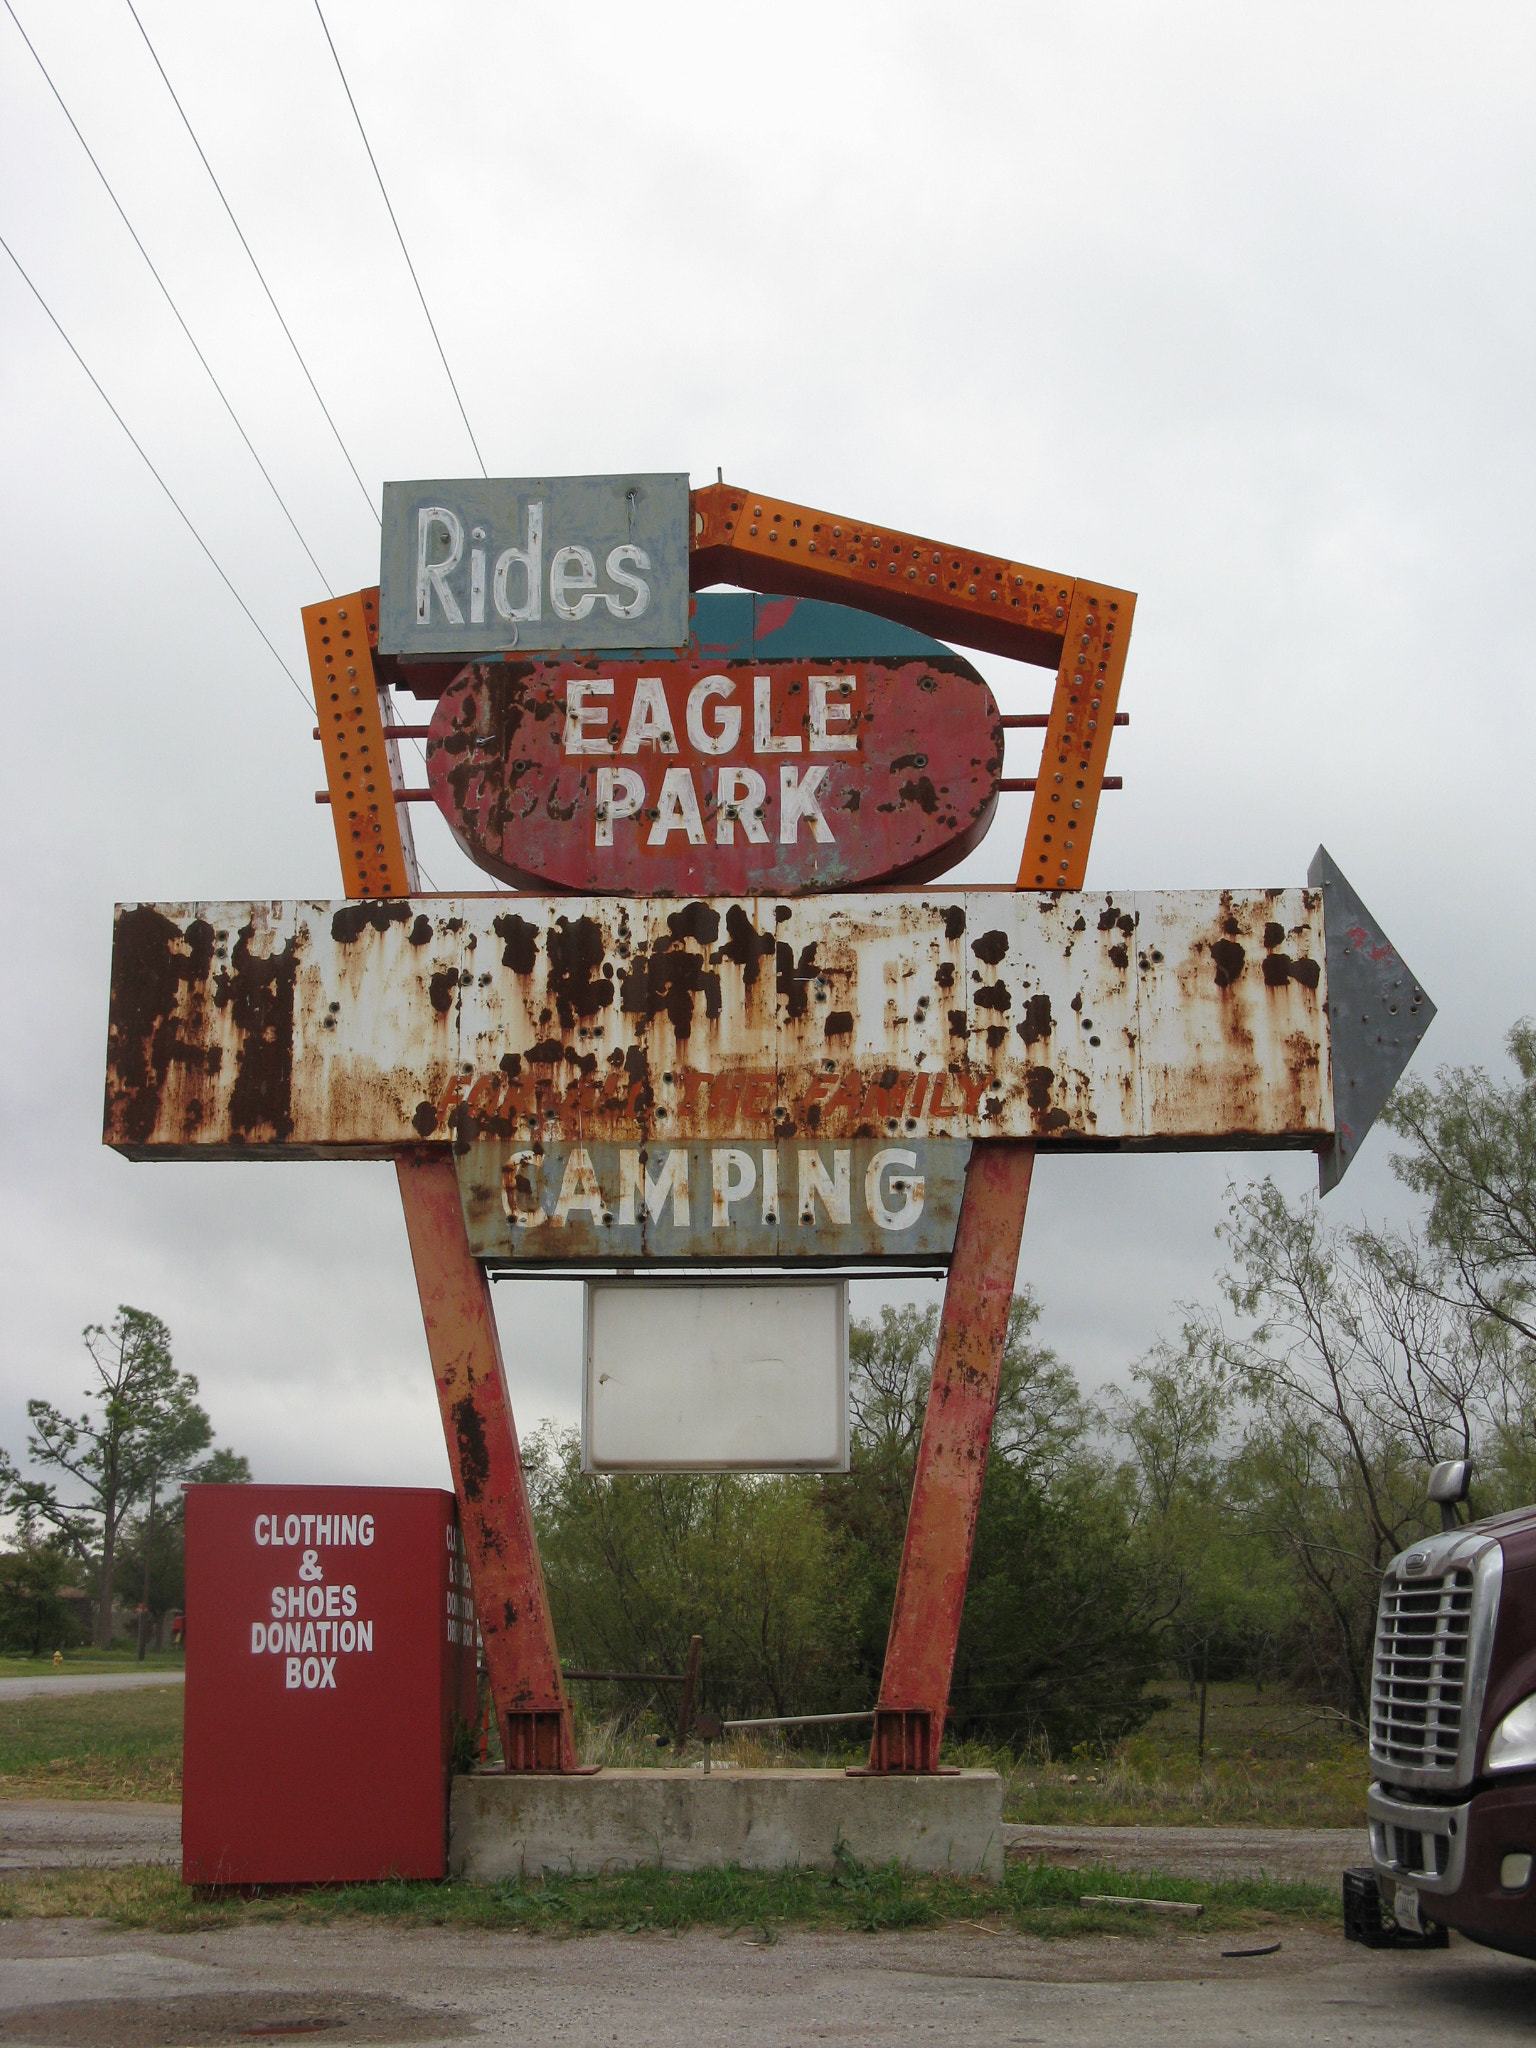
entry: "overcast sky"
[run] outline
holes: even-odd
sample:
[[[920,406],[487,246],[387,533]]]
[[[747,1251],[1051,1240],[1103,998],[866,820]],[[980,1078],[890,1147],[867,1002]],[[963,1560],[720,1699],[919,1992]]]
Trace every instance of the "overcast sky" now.
[[[1504,1032],[1535,1000],[1522,918],[1532,883],[1532,244],[1535,16],[1529,6],[707,7],[331,4],[327,16],[486,461],[494,475],[679,469],[1133,588],[1140,594],[1116,735],[1088,884],[1123,889],[1300,882],[1323,840],[1440,1007],[1420,1062],[1501,1062]],[[27,1396],[78,1397],[81,1326],[127,1300],[164,1316],[216,1422],[265,1479],[448,1483],[393,1171],[387,1165],[129,1165],[99,1142],[113,901],[339,895],[313,720],[2,253],[4,856],[28,942],[0,983],[0,1442],[20,1453]],[[320,562],[318,578],[180,332],[11,20],[0,15],[0,230],[301,682],[300,605],[378,580],[377,528],[244,257],[123,0],[14,6]],[[310,0],[231,8],[142,0],[140,13],[376,503],[381,479],[474,473],[474,460]],[[1123,1372],[1190,1295],[1210,1291],[1223,1186],[1267,1169],[1293,1194],[1316,1184],[1310,1158],[1046,1159],[1037,1170],[1020,1274],[1040,1291],[1048,1337],[1093,1385]],[[524,1281],[496,1289],[519,1422],[578,1413],[579,1290]],[[1340,1219],[1410,1215],[1378,1132],[1326,1210]],[[966,876],[1012,877],[1029,800],[1008,797]],[[415,808],[423,860],[440,888],[478,885],[438,818]],[[982,657],[1004,710],[1045,708],[1048,673]],[[1030,734],[1013,735],[1009,772],[1033,773]]]

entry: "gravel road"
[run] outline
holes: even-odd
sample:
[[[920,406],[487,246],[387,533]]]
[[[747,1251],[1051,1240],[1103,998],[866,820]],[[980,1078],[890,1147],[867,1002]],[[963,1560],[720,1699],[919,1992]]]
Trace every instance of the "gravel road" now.
[[[1190,1827],[1041,1826],[1004,1823],[1005,1858],[1039,1860],[1055,1865],[1081,1865],[1098,1861],[1126,1871],[1156,1872],[1203,1880],[1257,1878],[1337,1884],[1345,1868],[1371,1861],[1366,1829],[1309,1830]]]
[[[1370,1952],[1326,1935],[1287,1932],[1278,1954],[1226,1958],[1234,1938],[1187,1934],[1050,1942],[963,1926],[885,1934],[792,1933],[760,1946],[754,1930],[555,1938],[437,1928],[412,1930],[352,1923],[306,1928],[271,1923],[179,1936],[137,1934],[81,1920],[0,1922],[0,2039],[69,2048],[142,2048],[171,2041],[192,2048],[262,2036],[316,2035],[328,2042],[425,2043],[516,2040],[522,2048],[653,2048],[660,2038],[724,2044],[879,2044],[879,2048],[1038,2043],[1057,2048],[1209,2048],[1294,2048],[1298,2042],[1349,2042],[1353,2048],[1403,2048],[1404,2042],[1530,2043],[1536,1970],[1455,1940],[1446,1952]]]
[[[39,1674],[20,1677],[0,1677],[0,1702],[46,1695],[88,1694],[149,1687],[167,1688],[184,1685],[184,1673],[179,1670],[148,1670],[128,1672]]]
[[[60,1800],[0,1800],[0,1872],[153,1863],[180,1864],[180,1805]]]
[[[1132,1828],[1005,1825],[1005,1853],[1009,1859],[1038,1859],[1067,1866],[1102,1862],[1127,1871],[1155,1871],[1202,1879],[1260,1877],[1336,1884],[1347,1865],[1370,1861],[1365,1830],[1275,1830],[1220,1828]],[[149,1862],[178,1863],[180,1856],[180,1807],[112,1802],[0,1800],[0,1870]]]

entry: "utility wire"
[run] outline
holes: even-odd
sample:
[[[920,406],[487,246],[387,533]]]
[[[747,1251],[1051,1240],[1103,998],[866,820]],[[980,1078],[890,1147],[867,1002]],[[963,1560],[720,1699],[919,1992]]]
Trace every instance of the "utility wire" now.
[[[430,330],[483,476],[488,474],[456,383],[396,217],[333,40],[320,5],[320,0],[315,0],[316,11],[362,139]]]
[[[279,665],[311,715],[314,709],[311,697],[306,693],[157,469],[67,334],[9,244],[0,235],[0,244],[55,329],[155,479],[222,581]]]
[[[373,516],[381,523],[380,515],[335,423],[232,209],[158,55],[131,0],[124,0],[192,142],[204,166],[300,367]]]
[[[21,24],[10,1],[4,0],[4,5],[65,116],[166,301],[294,533],[328,594],[332,587],[250,439],[170,293],[79,128],[41,58]]]
[[[0,243],[34,298],[137,452],[194,539],[299,696],[307,717],[314,714],[313,698],[303,688],[147,454],[79,352],[8,243],[0,235]],[[435,893],[437,885],[417,857],[418,870]]]

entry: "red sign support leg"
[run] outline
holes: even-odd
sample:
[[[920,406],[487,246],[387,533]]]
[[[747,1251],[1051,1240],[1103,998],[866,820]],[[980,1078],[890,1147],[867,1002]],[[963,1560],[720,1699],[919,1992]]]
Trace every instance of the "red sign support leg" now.
[[[563,1683],[487,1279],[469,1250],[452,1157],[400,1158],[396,1161],[398,1178],[499,1728],[507,1770],[563,1773],[577,1770],[572,1713]]]
[[[868,1769],[872,1773],[933,1772],[937,1767],[995,1408],[1034,1155],[1033,1145],[992,1142],[972,1150],[948,1280],[877,1708]]]

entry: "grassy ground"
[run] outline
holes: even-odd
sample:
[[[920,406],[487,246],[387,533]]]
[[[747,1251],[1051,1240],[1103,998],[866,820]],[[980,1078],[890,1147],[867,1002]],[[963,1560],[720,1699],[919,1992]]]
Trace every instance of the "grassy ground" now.
[[[1181,1684],[1164,1684],[1169,1703],[1136,1736],[1108,1751],[1083,1750],[1066,1759],[1016,1758],[1007,1751],[973,1743],[945,1743],[945,1762],[996,1768],[1005,1777],[1005,1818],[1047,1824],[1363,1827],[1369,1768],[1363,1748],[1328,1715],[1283,1688],[1268,1687],[1260,1694],[1248,1680],[1212,1686],[1208,1694],[1205,1760],[1197,1765],[1198,1707]],[[714,1746],[713,1762],[737,1768],[763,1768],[781,1764],[837,1768],[864,1760],[863,1730],[838,1731],[802,1748],[773,1737],[739,1736]],[[700,1749],[692,1743],[683,1758],[642,1731],[593,1720],[578,1722],[582,1760],[617,1767],[665,1766],[698,1760]]]
[[[1210,1687],[1204,1767],[1196,1763],[1198,1705],[1180,1685],[1165,1686],[1171,1703],[1138,1733],[1106,1755],[1083,1752],[1052,1762],[998,1760],[1007,1778],[1004,1817],[1020,1822],[1297,1827],[1363,1827],[1369,1768],[1364,1748],[1332,1719],[1284,1689],[1268,1687],[1260,1695],[1248,1680]]]
[[[148,1867],[44,1873],[0,1883],[0,1918],[90,1917],[171,1934],[277,1921],[306,1924],[382,1919],[409,1926],[443,1925],[567,1935],[607,1930],[675,1932],[689,1928],[752,1929],[768,1944],[790,1927],[878,1931],[964,1922],[997,1932],[1009,1927],[1038,1936],[1166,1934],[1172,1930],[1227,1933],[1261,1942],[1290,1925],[1336,1930],[1340,1906],[1335,1891],[1316,1886],[1232,1882],[1207,1884],[1127,1874],[1102,1866],[1073,1870],[1011,1864],[1001,1885],[906,1873],[896,1866],[866,1870],[848,1858],[831,1874],[809,1871],[755,1873],[732,1869],[686,1874],[643,1870],[603,1877],[550,1875],[492,1886],[401,1882],[224,1896],[183,1887],[174,1871]],[[1079,1904],[1083,1893],[1194,1901],[1205,1909],[1198,1918]]]
[[[30,1797],[178,1801],[181,1795],[183,1687],[174,1686],[125,1689],[110,1693],[46,1696],[0,1701],[0,1797]]]
[[[90,1673],[135,1671],[141,1669],[183,1671],[185,1666],[185,1653],[179,1649],[149,1650],[141,1667],[134,1647],[125,1647],[103,1651],[95,1648],[72,1649],[63,1653],[62,1664],[55,1665],[52,1652],[36,1659],[19,1655],[0,1655],[0,1677],[46,1676],[55,1674],[74,1675]]]
[[[1109,1753],[1081,1753],[1059,1760],[1023,1759],[977,1745],[946,1746],[945,1761],[997,1767],[1006,1780],[1004,1812],[1008,1820],[1076,1824],[1204,1824],[1323,1827],[1363,1825],[1368,1768],[1362,1748],[1316,1710],[1286,1691],[1241,1682],[1211,1687],[1204,1768],[1195,1765],[1197,1707],[1177,1688],[1171,1701],[1141,1732]],[[180,1797],[182,1689],[149,1689],[0,1702],[0,1795],[174,1800]],[[644,1730],[578,1717],[578,1744],[583,1761],[617,1768],[698,1763],[703,1751],[693,1742],[682,1755]],[[714,1745],[713,1762],[740,1769],[788,1764],[836,1769],[864,1759],[863,1730],[801,1748],[751,1735]]]

